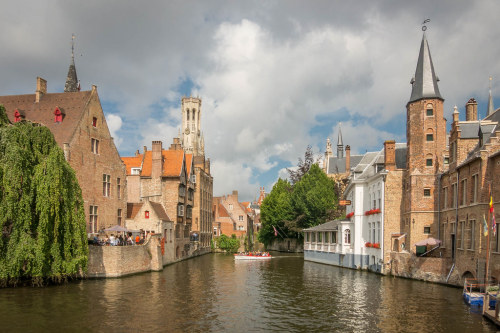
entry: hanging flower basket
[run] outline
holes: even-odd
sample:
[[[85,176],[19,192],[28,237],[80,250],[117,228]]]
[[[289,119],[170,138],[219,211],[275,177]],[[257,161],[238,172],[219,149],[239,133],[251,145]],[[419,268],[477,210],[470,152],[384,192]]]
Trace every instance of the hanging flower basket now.
[[[350,212],[352,213],[348,213],[346,216],[346,218],[351,218],[354,214],[354,212]]]
[[[379,209],[371,209],[373,210],[369,210],[365,212],[365,216],[367,216],[381,213],[381,210]]]
[[[370,242],[366,242],[365,245],[365,247],[373,247],[373,244]]]

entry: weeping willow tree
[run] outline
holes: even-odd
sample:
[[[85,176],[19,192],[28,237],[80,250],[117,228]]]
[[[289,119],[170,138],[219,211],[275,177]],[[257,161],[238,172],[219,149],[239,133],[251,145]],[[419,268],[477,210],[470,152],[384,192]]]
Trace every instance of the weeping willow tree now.
[[[8,120],[4,107],[0,105],[0,282],[0,286],[14,286],[20,283],[30,282],[34,285],[41,285],[51,282],[61,282],[85,272],[87,267],[88,250],[83,202],[81,191],[74,171],[65,160],[62,150],[57,145],[52,134],[48,128],[24,121],[11,125]]]

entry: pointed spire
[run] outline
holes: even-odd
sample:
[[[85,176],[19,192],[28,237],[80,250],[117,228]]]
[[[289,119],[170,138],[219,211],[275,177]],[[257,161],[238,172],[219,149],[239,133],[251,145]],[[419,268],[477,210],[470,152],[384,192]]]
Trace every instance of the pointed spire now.
[[[341,123],[339,123],[339,132],[338,136],[337,151],[337,158],[343,158],[343,143],[341,129]]]
[[[412,85],[412,93],[409,102],[413,102],[425,98],[436,98],[444,100],[440,94],[437,82],[439,81],[438,77],[435,74],[431,56],[424,28],[424,31],[419,54],[415,75],[410,82]]]
[[[76,69],[74,59],[74,44],[75,36],[76,35],[72,34],[72,53],[71,64],[70,64],[66,80],[64,92],[75,92],[79,91],[79,82],[77,78]]]
[[[487,109],[487,117],[494,113],[494,108],[492,95],[491,91],[491,87],[492,77],[490,77],[489,80],[490,81],[489,86],[489,97]]]

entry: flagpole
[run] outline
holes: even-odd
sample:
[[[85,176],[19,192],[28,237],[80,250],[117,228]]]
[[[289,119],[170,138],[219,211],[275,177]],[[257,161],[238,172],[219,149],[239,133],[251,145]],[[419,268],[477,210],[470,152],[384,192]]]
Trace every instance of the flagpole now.
[[[490,208],[488,204],[488,215],[487,226],[488,230],[487,237],[487,243],[486,262],[486,275],[485,284],[487,284],[489,280],[488,275],[489,277],[489,269],[490,249]],[[489,184],[489,194],[488,199],[492,198],[491,197],[491,184]]]

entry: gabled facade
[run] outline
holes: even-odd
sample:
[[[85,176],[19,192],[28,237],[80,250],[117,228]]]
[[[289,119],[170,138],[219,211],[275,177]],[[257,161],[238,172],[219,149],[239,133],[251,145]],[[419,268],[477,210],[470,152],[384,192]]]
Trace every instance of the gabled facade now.
[[[389,259],[394,234],[399,234],[401,210],[393,210],[397,203],[401,201],[401,194],[400,185],[405,164],[406,144],[397,144],[393,141],[386,141],[383,151],[366,153],[351,173],[348,185],[345,190],[344,197],[352,203],[346,207],[346,218],[330,222],[305,230],[304,259],[308,260],[357,269],[367,269],[385,274],[386,268],[384,262]],[[390,207],[389,212],[384,208]]]
[[[180,147],[177,137],[169,150],[162,149],[162,141],[153,141],[151,152],[145,147],[143,154],[137,154],[132,157],[124,157],[123,160],[127,167],[127,176],[130,181],[129,202],[138,203],[148,200],[152,202],[161,203],[167,214],[174,223],[175,237],[175,259],[181,259],[191,255],[196,248],[190,242],[193,219],[194,193],[192,157],[187,155]]]
[[[121,160],[119,154],[111,136],[100,102],[96,85],[89,91],[72,91],[61,93],[47,93],[47,82],[41,78],[37,78],[37,87],[34,94],[6,96],[0,96],[0,104],[4,104],[9,120],[13,123],[24,120],[38,123],[47,127],[51,130],[57,143],[63,150],[67,161],[75,171],[81,188],[84,202],[88,234],[95,233],[108,227],[118,224],[123,225],[126,213],[127,191],[125,166]]]

